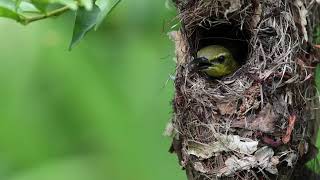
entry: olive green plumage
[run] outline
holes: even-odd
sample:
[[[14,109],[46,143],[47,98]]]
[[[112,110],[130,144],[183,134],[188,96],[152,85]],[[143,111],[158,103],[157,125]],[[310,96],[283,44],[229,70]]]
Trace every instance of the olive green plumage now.
[[[201,49],[197,52],[197,58],[194,59],[193,63],[197,63],[198,68],[197,69],[203,72],[212,77],[219,78],[230,74],[234,72],[238,69],[239,65],[237,61],[234,58],[230,50],[222,46],[218,45],[211,45],[205,47]]]

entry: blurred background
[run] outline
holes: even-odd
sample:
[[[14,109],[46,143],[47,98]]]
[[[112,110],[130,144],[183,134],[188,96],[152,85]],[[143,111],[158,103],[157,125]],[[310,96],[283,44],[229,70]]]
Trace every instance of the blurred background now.
[[[72,13],[67,13],[60,17],[33,23],[25,27],[11,20],[0,19],[0,138],[0,180],[7,180],[162,180],[167,179],[184,180],[185,176],[178,164],[176,156],[168,153],[171,142],[170,138],[163,137],[162,133],[171,116],[171,100],[173,96],[173,85],[168,76],[174,72],[173,45],[166,35],[176,12],[165,7],[165,2],[145,0],[123,0],[96,32],[90,32],[82,42],[69,53],[68,48],[72,33],[73,21]]]

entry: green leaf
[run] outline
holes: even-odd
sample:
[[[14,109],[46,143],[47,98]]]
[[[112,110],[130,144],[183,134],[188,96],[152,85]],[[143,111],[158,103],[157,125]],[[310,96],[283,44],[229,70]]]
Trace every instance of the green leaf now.
[[[22,1],[23,0],[14,0],[15,4],[15,10],[17,11]]]
[[[314,34],[315,38],[315,43],[320,45],[320,24],[318,24],[316,29],[315,32],[315,36]]]
[[[42,12],[46,12],[47,6],[49,5],[49,1],[47,0],[31,0],[32,4],[39,10]]]
[[[47,8],[50,4],[59,4],[64,5],[69,7],[70,9],[75,10],[77,9],[77,5],[76,1],[72,0],[31,0],[31,1],[40,11],[45,12],[46,12]]]
[[[92,10],[93,6],[93,1],[91,0],[80,0],[81,5],[83,5],[84,6],[86,10]]]
[[[101,24],[106,16],[122,1],[120,0],[98,0],[94,3],[100,8],[101,12],[98,17],[97,23],[95,27],[95,30],[97,30],[97,29]]]
[[[50,0],[53,2],[68,6],[70,9],[75,10],[78,8],[77,2],[73,0]]]
[[[24,1],[22,1],[17,8],[17,10],[19,14],[28,13],[40,13],[40,11],[31,3]]]
[[[87,32],[88,32],[96,25],[98,16],[100,14],[100,10],[97,5],[93,5],[93,7],[91,11],[88,11],[84,8],[79,8],[76,13],[75,25],[74,26],[72,40],[69,49],[70,50],[84,37]]]
[[[0,17],[4,17],[8,18],[13,19],[20,22],[21,20],[22,22],[23,17],[19,15],[16,11],[16,3],[10,0],[0,0]]]

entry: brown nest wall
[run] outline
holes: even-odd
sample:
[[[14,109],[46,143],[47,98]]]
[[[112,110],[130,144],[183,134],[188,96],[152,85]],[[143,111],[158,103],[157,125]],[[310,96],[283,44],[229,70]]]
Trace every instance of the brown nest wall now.
[[[172,32],[171,36],[176,45],[177,64],[175,81],[174,116],[168,130],[173,137],[173,144],[171,150],[177,153],[181,165],[187,172],[188,180],[215,179],[289,179],[298,166],[314,156],[314,139],[316,132],[316,126],[314,109],[316,104],[316,89],[314,85],[314,67],[317,60],[312,43],[312,34],[314,26],[319,19],[319,4],[314,0],[196,0],[175,0],[182,26],[180,31]],[[210,44],[220,44],[231,47],[243,66],[232,75],[219,79],[212,79],[203,74],[190,70],[189,63],[200,48]]]

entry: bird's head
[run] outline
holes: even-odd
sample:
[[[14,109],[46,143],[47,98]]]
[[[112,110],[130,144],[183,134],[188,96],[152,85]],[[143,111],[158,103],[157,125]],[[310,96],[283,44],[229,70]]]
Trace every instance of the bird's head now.
[[[196,58],[190,63],[195,64],[195,69],[204,72],[208,75],[212,77],[219,78],[228,75],[232,73],[238,68],[238,64],[236,60],[234,58],[231,52],[226,48],[222,46],[218,45],[212,45],[204,47],[197,52],[197,58]]]

